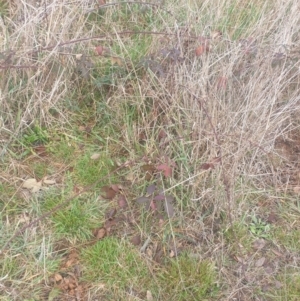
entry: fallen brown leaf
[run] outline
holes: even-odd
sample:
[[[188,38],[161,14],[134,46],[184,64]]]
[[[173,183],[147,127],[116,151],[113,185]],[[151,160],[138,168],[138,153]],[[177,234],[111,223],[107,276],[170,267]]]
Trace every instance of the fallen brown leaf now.
[[[39,146],[35,146],[33,149],[33,150],[37,155],[41,157],[45,157],[47,154],[47,150],[45,146],[43,145],[37,145]]]
[[[148,301],[153,301],[154,300],[152,295],[151,291],[147,290],[146,296],[147,300]]]
[[[126,198],[124,195],[119,195],[118,202],[119,207],[122,208],[126,208],[128,205]]]
[[[136,246],[140,245],[141,241],[141,239],[140,235],[136,235],[132,237],[131,240],[130,240],[133,245]]]
[[[155,166],[150,164],[145,164],[147,165],[143,165],[141,168],[141,169],[145,174],[145,178],[148,182],[152,177],[153,175],[156,170]]]
[[[90,159],[95,160],[99,159],[101,155],[98,153],[94,153],[90,158]]]
[[[41,190],[42,188],[42,181],[39,181],[39,182],[35,179],[34,178],[30,178],[30,179],[25,180],[23,183],[22,187],[28,189],[29,191],[30,189],[32,193],[35,193]]]
[[[266,258],[265,257],[261,257],[260,259],[256,261],[255,265],[256,267],[260,267],[264,265]]]
[[[114,208],[110,210],[105,214],[107,220],[112,220],[115,216],[117,212],[117,210],[118,209]]]
[[[62,280],[64,278],[58,273],[57,272],[54,276],[55,283],[56,282],[58,282]]]
[[[106,235],[106,229],[104,228],[99,228],[101,229],[97,229],[96,234],[95,236],[97,240],[99,240],[105,237]]]
[[[103,198],[111,200],[116,196],[117,192],[110,186],[103,186],[101,190],[102,190],[103,194],[102,193]]]

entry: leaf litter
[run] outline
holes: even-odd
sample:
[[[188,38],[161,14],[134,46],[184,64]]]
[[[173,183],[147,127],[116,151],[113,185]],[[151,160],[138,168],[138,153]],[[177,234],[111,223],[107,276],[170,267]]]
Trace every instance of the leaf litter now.
[[[32,193],[36,193],[40,191],[41,190],[47,190],[48,188],[47,186],[43,186],[43,184],[48,185],[52,185],[56,184],[56,181],[54,180],[48,180],[46,176],[43,180],[39,181],[38,181],[34,178],[30,178],[24,181],[22,185],[22,188],[29,190]]]

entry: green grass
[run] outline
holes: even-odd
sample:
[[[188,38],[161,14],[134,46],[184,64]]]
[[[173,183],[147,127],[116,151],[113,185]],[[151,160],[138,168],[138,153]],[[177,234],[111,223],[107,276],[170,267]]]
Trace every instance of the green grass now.
[[[114,287],[118,287],[124,289],[133,286],[134,289],[144,292],[153,285],[151,282],[151,275],[145,263],[135,249],[126,242],[113,237],[108,237],[96,243],[93,247],[89,247],[82,251],[81,257],[85,265],[84,277],[86,280],[95,282],[99,281],[104,282]]]
[[[169,264],[168,264],[160,277],[161,282],[161,286],[166,296],[172,300],[209,300],[213,300],[218,290],[216,283],[216,275],[214,265],[208,261],[201,261],[189,257],[188,254],[183,254],[178,259],[170,260]]]
[[[109,174],[114,166],[114,162],[110,159],[104,151],[100,151],[101,156],[98,160],[93,160],[89,157],[94,153],[89,152],[89,155],[84,155],[78,159],[76,163],[75,162],[74,172],[76,176],[76,180],[82,185],[90,185],[98,181],[102,178]],[[96,186],[103,186],[109,181],[107,180],[106,181],[102,181]],[[114,183],[114,176],[109,179]]]
[[[289,269],[285,271],[285,272],[282,276],[278,277],[277,281],[281,286],[281,288],[276,290],[274,294],[273,296],[272,294],[272,300],[283,300],[296,301],[299,299],[300,291],[300,283],[299,270],[291,269]]]
[[[244,222],[236,222],[224,232],[224,236],[228,246],[230,249],[232,253],[240,253],[240,251],[246,253],[250,250],[253,240],[254,239],[250,239],[251,236],[249,227],[246,226]]]

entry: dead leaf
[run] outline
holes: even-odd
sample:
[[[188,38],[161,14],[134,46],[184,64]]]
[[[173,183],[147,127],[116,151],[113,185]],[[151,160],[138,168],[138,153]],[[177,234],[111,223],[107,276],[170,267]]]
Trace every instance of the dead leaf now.
[[[157,206],[156,202],[153,200],[151,200],[150,204],[150,208],[154,211],[156,211],[158,209]]]
[[[267,222],[273,224],[271,223],[276,223],[278,221],[278,217],[276,213],[272,211],[272,212],[269,213],[267,220]]]
[[[37,181],[36,179],[32,178],[25,180],[22,186],[22,187],[28,189],[29,191],[30,189],[32,193],[35,193],[42,189],[42,181],[38,182]]]
[[[58,282],[62,280],[64,278],[58,273],[57,272],[54,276],[55,283],[56,282]]]
[[[274,269],[270,266],[268,266],[264,268],[264,270],[266,273],[270,275],[274,273]]]
[[[148,181],[152,178],[153,174],[155,171],[156,170],[154,165],[148,164],[141,166],[141,170],[145,172],[145,179]]]
[[[75,57],[77,60],[81,60],[81,59],[83,56],[83,54],[76,54]]]
[[[112,220],[116,214],[117,212],[116,208],[114,208],[110,210],[105,214],[107,220]]]
[[[151,291],[147,290],[146,297],[147,301],[153,301],[154,300],[152,295]]]
[[[167,137],[167,134],[165,130],[163,129],[161,129],[158,134],[158,139],[159,141]]]
[[[99,159],[101,155],[98,153],[94,153],[90,158],[90,159],[95,160]]]
[[[210,162],[202,164],[200,168],[206,170],[215,168],[216,165],[221,162],[221,157],[216,157],[212,159],[211,158]]]
[[[117,194],[115,190],[112,187],[108,186],[103,186],[102,189],[101,189],[104,194],[102,194],[102,197],[106,199],[112,200],[116,195]]]
[[[98,0],[99,7],[100,6],[105,5],[106,4],[106,0]]]
[[[141,239],[140,235],[136,235],[132,237],[131,240],[130,240],[133,245],[136,246],[140,245],[141,241]]]
[[[201,45],[197,47],[195,51],[195,55],[198,57],[202,55],[205,51],[205,47],[202,45]]]
[[[22,186],[24,188],[31,189],[35,186],[37,182],[36,179],[32,178],[25,180]]]
[[[208,163],[204,163],[199,167],[202,169],[207,170],[211,168],[211,165]]]
[[[166,197],[164,193],[160,193],[153,198],[155,201],[160,201],[165,200]]]
[[[65,262],[64,267],[67,268],[76,264],[78,264],[79,256],[76,250],[71,250],[71,251],[68,255],[67,261]]]
[[[105,225],[106,233],[109,234],[112,230],[112,229],[116,224],[116,220],[114,219],[112,220],[107,220],[105,221]]]
[[[264,257],[260,258],[260,259],[256,261],[255,265],[256,267],[260,267],[264,265],[266,259],[267,258]]]
[[[103,46],[99,45],[100,46],[96,46],[95,50],[98,55],[101,56],[103,54],[103,50],[104,50]]]
[[[120,195],[118,199],[118,204],[120,208],[126,208],[128,205],[126,198],[124,195]]]
[[[266,241],[265,240],[261,238],[262,239],[257,239],[253,244],[253,248],[257,250],[260,250],[264,248],[266,244]]]
[[[296,194],[300,194],[300,186],[297,186],[293,188],[294,193]]]
[[[116,65],[117,63],[118,66],[122,66],[123,64],[122,59],[118,57],[110,57],[111,63],[112,65]]]
[[[212,31],[211,34],[211,38],[214,40],[218,39],[222,36],[222,32],[219,30],[214,30],[216,31]]]
[[[272,251],[275,255],[279,257],[283,257],[283,254],[276,250],[272,249]]]
[[[119,191],[123,189],[123,186],[119,184],[113,184],[112,183],[111,188],[117,193],[121,192]]]
[[[48,180],[46,177],[43,181],[43,183],[48,185],[52,185],[56,184],[56,181],[54,180]]]
[[[94,236],[95,236],[97,240],[99,240],[105,237],[106,235],[106,229],[104,228],[99,228],[101,229],[96,229],[96,231],[94,231]]]
[[[241,262],[239,263],[245,264],[245,262],[243,258],[236,255],[233,256],[233,257],[237,262]]]
[[[39,146],[35,146],[33,149],[33,150],[38,156],[43,157],[47,155],[47,150],[45,146],[43,145],[37,145]]]
[[[210,40],[208,38],[201,36],[197,39],[199,40],[200,44],[196,49],[195,51],[195,55],[198,57],[210,51]]]

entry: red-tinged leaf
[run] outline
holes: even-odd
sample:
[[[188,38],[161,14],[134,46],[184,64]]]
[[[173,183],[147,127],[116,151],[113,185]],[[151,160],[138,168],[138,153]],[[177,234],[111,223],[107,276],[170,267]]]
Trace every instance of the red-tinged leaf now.
[[[202,55],[205,51],[205,46],[203,45],[201,45],[197,47],[195,51],[195,55],[198,57]]]
[[[160,228],[162,228],[164,225],[164,220],[162,216],[159,216],[159,222],[158,223]]]
[[[210,45],[210,40],[208,38],[201,36],[198,38],[200,45],[196,48],[195,53],[196,56],[200,56],[204,54],[205,53],[209,52],[211,48]]]
[[[100,46],[96,46],[95,50],[98,55],[101,56],[103,54],[104,48],[103,46],[99,45]]]
[[[124,195],[120,195],[118,199],[118,204],[120,208],[126,208],[128,205],[127,201]]]
[[[161,201],[166,199],[164,198],[166,198],[164,194],[160,194],[156,195],[153,199],[156,201]]]
[[[148,197],[143,197],[143,196],[138,198],[137,197],[136,202],[140,204],[144,204],[150,201],[150,198]]]
[[[155,201],[153,200],[151,200],[150,204],[150,208],[154,211],[158,210],[157,209],[157,206]]]
[[[165,164],[158,165],[156,168],[158,169],[156,170],[163,171],[164,176],[167,177],[171,177],[172,175],[172,167],[167,164],[163,163]]]
[[[202,164],[200,168],[206,170],[210,169],[212,167],[211,164],[207,163],[203,163],[205,164]]]
[[[211,169],[215,168],[216,164],[217,164],[221,162],[221,157],[216,157],[214,158],[210,161],[210,162],[202,164],[200,168],[206,170],[207,170],[211,168],[213,168]]]
[[[150,195],[154,193],[156,189],[156,185],[155,184],[151,184],[151,185],[147,187],[147,194]]]
[[[214,158],[209,162],[214,165],[221,162],[221,157],[216,157]]]
[[[164,208],[169,218],[173,217],[174,215],[174,208],[172,204],[172,203],[174,199],[172,196],[166,196],[164,204]]]
[[[98,0],[99,7],[100,6],[105,5],[106,4],[106,0]]]

